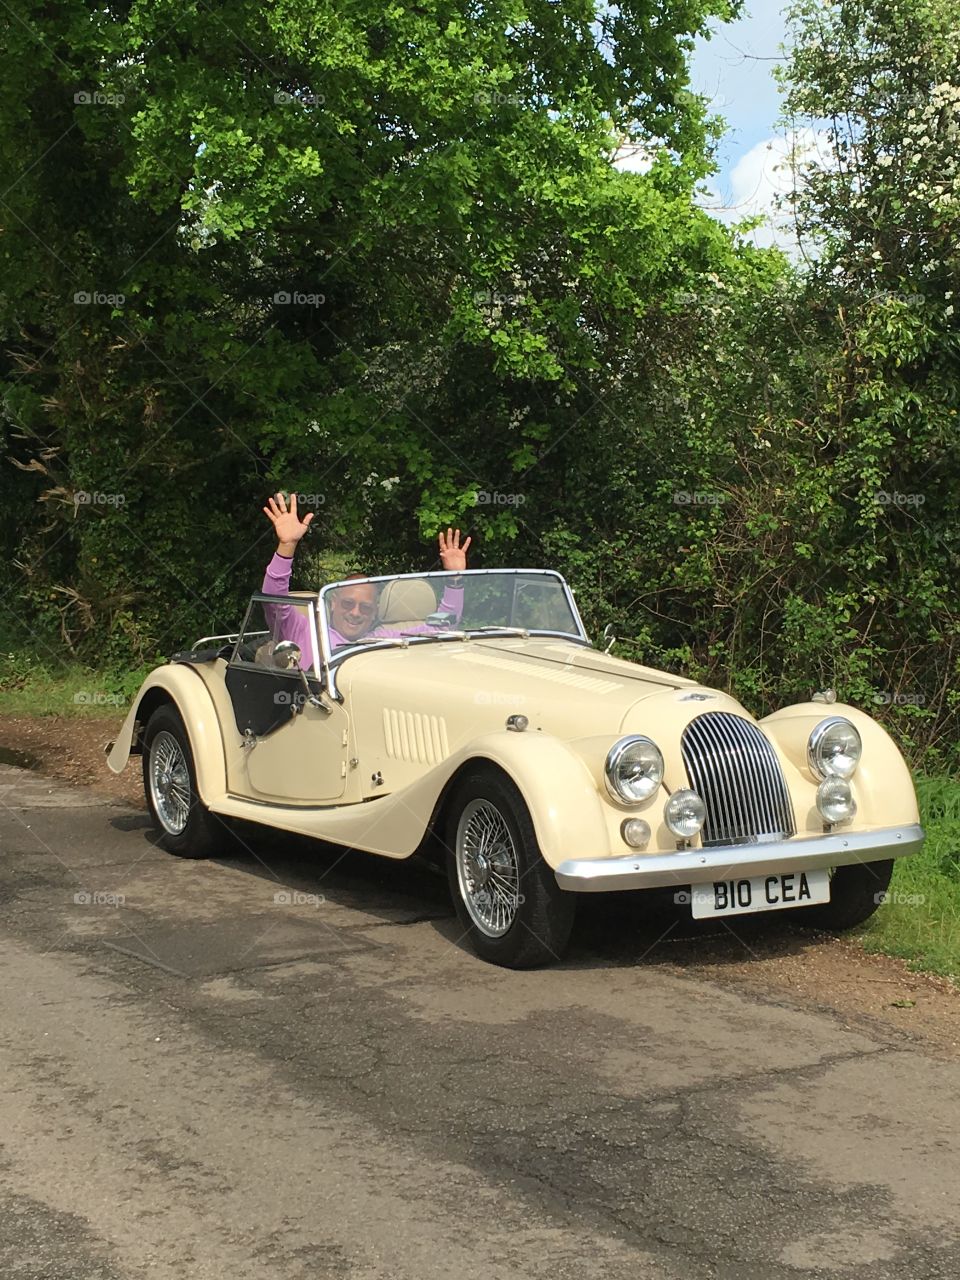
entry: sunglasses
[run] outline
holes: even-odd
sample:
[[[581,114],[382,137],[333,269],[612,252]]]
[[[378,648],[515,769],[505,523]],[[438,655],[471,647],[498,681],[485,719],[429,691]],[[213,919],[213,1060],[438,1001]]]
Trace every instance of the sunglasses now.
[[[344,611],[351,612],[355,610],[365,617],[372,617],[376,614],[377,606],[371,603],[347,597],[348,598],[340,598],[337,603]]]

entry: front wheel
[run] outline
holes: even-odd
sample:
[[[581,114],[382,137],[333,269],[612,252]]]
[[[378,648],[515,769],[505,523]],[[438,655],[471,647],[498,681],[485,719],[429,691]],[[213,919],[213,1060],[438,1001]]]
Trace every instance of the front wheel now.
[[[142,760],[145,796],[150,814],[160,833],[160,845],[169,852],[182,857],[193,858],[206,857],[214,851],[216,843],[212,816],[201,801],[197,790],[195,768],[187,732],[179,715],[172,706],[165,705],[158,708],[150,717],[144,735]]]
[[[839,932],[853,928],[870,918],[884,899],[893,871],[893,859],[841,866],[833,868],[830,880],[830,901],[792,910],[789,914],[795,923],[832,932]]]
[[[495,769],[483,765],[466,774],[456,786],[447,807],[446,836],[448,880],[458,918],[477,954],[486,961],[510,968],[529,968],[562,959],[573,927],[576,896],[559,888],[554,874],[541,855],[529,812],[516,785]]]

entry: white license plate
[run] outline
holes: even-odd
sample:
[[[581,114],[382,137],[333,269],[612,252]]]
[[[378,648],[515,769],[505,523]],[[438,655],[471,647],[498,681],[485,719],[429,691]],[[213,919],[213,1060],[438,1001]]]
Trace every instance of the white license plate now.
[[[729,879],[691,885],[691,906],[693,918],[699,919],[781,909],[828,902],[830,898],[830,881],[828,868],[798,872],[786,872],[748,878]]]

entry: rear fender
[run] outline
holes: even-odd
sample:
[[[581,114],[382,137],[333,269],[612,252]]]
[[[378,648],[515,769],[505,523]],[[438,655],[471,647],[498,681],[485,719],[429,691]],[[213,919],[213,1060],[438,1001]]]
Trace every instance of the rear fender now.
[[[225,796],[227,788],[223,740],[213,701],[201,677],[188,664],[168,664],[154,670],[144,682],[107,758],[108,767],[118,775],[126,765],[131,754],[140,754],[144,729],[149,718],[159,705],[172,704],[183,721],[192,751],[198,791],[201,799],[208,806]]]

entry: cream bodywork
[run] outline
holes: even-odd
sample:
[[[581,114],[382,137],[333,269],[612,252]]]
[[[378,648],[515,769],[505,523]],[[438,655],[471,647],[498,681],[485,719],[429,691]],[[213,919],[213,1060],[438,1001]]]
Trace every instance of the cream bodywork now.
[[[470,761],[489,760],[510,775],[525,798],[544,858],[554,868],[573,859],[643,859],[677,852],[677,841],[663,823],[663,806],[671,791],[689,785],[680,752],[681,733],[691,718],[716,709],[752,718],[736,700],[716,690],[561,639],[505,637],[439,641],[358,653],[337,664],[337,703],[324,694],[328,712],[308,705],[302,713],[252,747],[244,747],[224,683],[225,662],[161,667],[148,678],[110,756],[110,767],[118,772],[126,765],[142,699],[153,689],[167,692],[179,709],[190,736],[201,798],[211,810],[400,859],[419,847],[448,782]],[[849,830],[865,833],[919,822],[912,777],[895,744],[879,725],[859,709],[842,704],[807,703],[790,706],[756,723],[778,751],[795,812],[798,837],[823,835],[824,826],[815,804],[816,782],[806,763],[806,742],[814,725],[834,714],[848,717],[863,738],[863,759],[852,783],[859,811]],[[659,745],[665,760],[664,787],[642,806],[625,806],[613,800],[604,785],[603,768],[608,749],[620,736],[645,733]],[[621,822],[632,815],[647,819],[654,835],[643,853],[630,850],[621,836]],[[528,718],[524,733],[506,730],[511,714]]]

